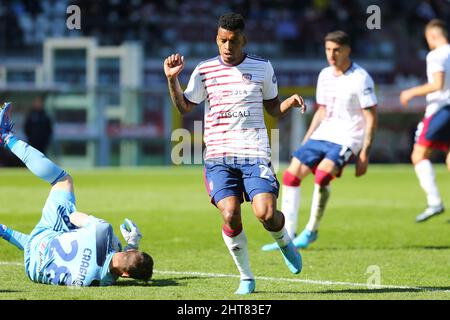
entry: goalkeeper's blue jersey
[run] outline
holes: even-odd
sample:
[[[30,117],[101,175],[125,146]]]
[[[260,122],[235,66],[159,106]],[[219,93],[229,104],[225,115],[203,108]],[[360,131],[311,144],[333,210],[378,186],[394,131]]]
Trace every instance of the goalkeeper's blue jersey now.
[[[45,229],[38,233],[32,233],[26,245],[25,252],[25,267],[27,275],[32,281],[42,283],[75,286],[89,286],[98,285],[105,286],[114,284],[117,277],[110,272],[109,267],[112,257],[115,252],[112,245],[114,235],[113,230],[110,224],[94,217],[90,216],[87,223],[84,227],[68,231],[56,231],[49,229]]]

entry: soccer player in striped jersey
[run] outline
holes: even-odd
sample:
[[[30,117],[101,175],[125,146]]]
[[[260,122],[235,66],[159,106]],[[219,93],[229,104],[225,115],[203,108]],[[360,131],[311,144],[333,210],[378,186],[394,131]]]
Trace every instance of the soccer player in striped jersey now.
[[[411,156],[411,160],[422,189],[425,191],[427,198],[427,208],[415,218],[417,222],[422,222],[445,211],[444,206],[436,183],[434,170],[429,159],[433,149],[447,152],[446,163],[450,171],[450,65],[450,45],[448,39],[447,27],[443,21],[436,19],[429,21],[425,28],[425,37],[431,51],[427,55],[426,59],[428,83],[402,91],[400,95],[400,100],[403,105],[407,107],[409,101],[414,97],[426,95],[427,105],[424,118],[417,127],[415,144]]]
[[[300,203],[300,183],[311,172],[315,174],[313,194],[309,221],[301,234],[294,239],[294,243],[297,248],[304,248],[317,239],[320,220],[323,216],[330,194],[330,182],[336,177],[340,176],[344,167],[352,157],[356,157],[356,177],[364,175],[368,169],[370,151],[377,123],[376,107],[377,101],[374,90],[373,80],[365,70],[350,59],[350,38],[344,31],[334,31],[325,36],[325,51],[329,66],[323,69],[319,74],[316,93],[316,100],[318,107],[300,148],[295,151],[289,166],[283,175],[282,210],[286,216],[286,225],[290,237],[295,237]],[[262,250],[266,251],[278,249],[278,245],[273,243],[263,246]]]
[[[223,218],[222,236],[239,271],[241,280],[236,294],[249,294],[255,291],[255,278],[250,269],[246,236],[243,230],[241,216],[241,204],[244,200],[251,201],[254,214],[279,245],[285,261],[292,273],[300,273],[302,265],[301,257],[294,246],[284,227],[284,216],[276,207],[279,185],[271,165],[270,145],[264,121],[263,107],[271,116],[278,117],[284,114],[292,107],[301,107],[304,113],[305,107],[303,99],[296,94],[281,102],[278,97],[277,80],[271,63],[267,60],[248,54],[242,50],[247,41],[244,34],[245,22],[241,15],[232,13],[220,16],[218,25],[216,41],[219,51],[218,56],[200,63],[196,67],[184,92],[181,88],[178,77],[184,66],[184,57],[175,53],[164,60],[164,70],[167,78],[170,95],[175,105],[182,114],[189,112],[197,105],[205,101],[204,127],[204,141],[206,145],[205,166],[205,185],[213,203],[219,210]]]
[[[153,259],[147,254],[137,250],[142,236],[134,223],[126,218],[120,228],[127,244],[123,253],[120,242],[113,232],[112,226],[105,221],[78,211],[75,206],[74,187],[72,177],[65,171],[52,162],[39,151],[13,135],[12,130],[13,125],[10,119],[12,105],[6,102],[0,109],[0,144],[6,147],[20,159],[32,173],[52,185],[49,196],[42,211],[42,218],[29,235],[25,234],[0,224],[0,237],[12,244],[24,252],[25,271],[30,280],[40,283],[73,286],[108,286],[114,284],[118,277],[128,277],[145,280],[149,280],[153,271]]]

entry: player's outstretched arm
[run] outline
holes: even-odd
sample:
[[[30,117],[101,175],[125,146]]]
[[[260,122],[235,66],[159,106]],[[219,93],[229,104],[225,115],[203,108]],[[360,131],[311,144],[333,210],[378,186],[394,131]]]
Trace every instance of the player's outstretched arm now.
[[[289,109],[293,107],[300,107],[303,114],[306,110],[306,106],[302,97],[297,94],[296,93],[282,102],[280,100],[278,97],[276,99],[268,101],[264,101],[263,105],[266,110],[271,116],[275,117],[279,117],[285,114]]]
[[[70,214],[69,218],[71,223],[76,226],[80,228],[86,227],[90,224],[94,223],[98,225],[102,224],[106,226],[110,224],[109,223],[101,219],[99,219],[91,215],[77,211]],[[114,250],[118,252],[122,251],[122,245],[120,241],[116,235],[112,233],[112,237],[111,239]]]
[[[423,85],[414,87],[406,90],[403,90],[400,94],[400,101],[402,105],[406,107],[412,98],[420,96],[424,96],[428,94],[442,89],[444,85],[445,77],[445,72],[437,72],[433,74],[433,82],[427,83]]]
[[[365,132],[365,136],[362,149],[356,160],[356,168],[355,175],[358,177],[364,175],[367,171],[368,166],[369,162],[369,156],[374,137],[378,122],[376,106],[372,106],[363,110],[363,114],[365,119],[366,125]]]
[[[326,116],[326,107],[323,105],[318,105],[318,108],[314,115],[310,125],[304,137],[302,144],[306,143],[306,142],[313,133],[315,131],[322,121]]]
[[[168,86],[170,95],[173,102],[181,114],[184,114],[191,111],[195,106],[184,98],[183,91],[179,82],[178,77],[184,67],[184,57],[177,53],[178,54],[173,54],[164,60],[164,71],[168,81]]]

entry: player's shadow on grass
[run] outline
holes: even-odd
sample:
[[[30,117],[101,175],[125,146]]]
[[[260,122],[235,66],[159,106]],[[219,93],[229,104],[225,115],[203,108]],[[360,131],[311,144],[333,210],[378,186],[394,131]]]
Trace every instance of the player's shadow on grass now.
[[[18,293],[23,291],[13,290],[0,290],[0,293]]]
[[[174,286],[178,286],[183,285],[178,282],[180,280],[191,280],[196,277],[182,277],[184,278],[168,279],[153,279],[146,283],[142,281],[136,280],[131,279],[129,280],[120,281],[115,284],[117,286],[138,286],[143,287],[147,286],[152,287],[163,287]]]
[[[407,248],[411,248],[418,249],[435,250],[449,250],[450,248],[450,246],[414,246],[410,247]]]
[[[188,280],[205,279],[205,277],[189,276],[183,276],[185,277],[181,277],[166,279],[157,279],[151,280],[151,285],[154,286],[160,287],[171,286],[182,286],[186,284],[181,283],[177,282],[179,281]]]

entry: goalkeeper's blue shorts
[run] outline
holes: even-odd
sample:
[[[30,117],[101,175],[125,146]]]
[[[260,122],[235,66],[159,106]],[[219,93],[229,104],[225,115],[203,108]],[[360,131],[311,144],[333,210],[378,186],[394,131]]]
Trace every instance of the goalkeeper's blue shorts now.
[[[69,215],[76,211],[75,201],[75,196],[73,193],[61,190],[55,190],[50,192],[50,194],[46,201],[46,202],[42,211],[42,215],[41,219],[34,229],[32,233],[36,230],[36,231],[52,229],[54,231],[61,231],[65,232],[78,228],[70,222]]]

